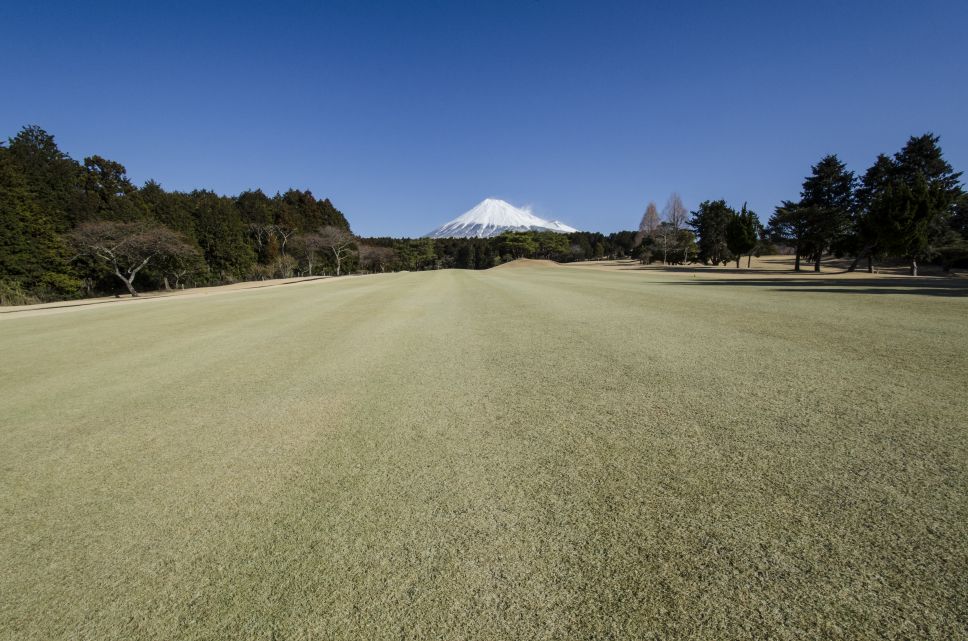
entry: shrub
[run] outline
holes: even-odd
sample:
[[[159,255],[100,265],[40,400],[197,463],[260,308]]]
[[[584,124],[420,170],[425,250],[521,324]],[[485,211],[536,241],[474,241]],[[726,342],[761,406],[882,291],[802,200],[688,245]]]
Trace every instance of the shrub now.
[[[33,304],[41,302],[41,300],[24,290],[20,283],[14,280],[6,279],[0,279],[0,305],[18,305]]]

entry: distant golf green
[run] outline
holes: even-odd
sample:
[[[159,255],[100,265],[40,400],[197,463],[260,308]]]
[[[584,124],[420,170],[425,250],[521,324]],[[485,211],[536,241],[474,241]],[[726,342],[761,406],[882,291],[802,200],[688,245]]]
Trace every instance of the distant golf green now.
[[[0,314],[0,639],[951,639],[968,637],[968,294],[956,280],[760,278],[716,279],[679,274],[533,265],[476,272],[454,270],[343,278],[205,296],[102,305],[45,315]]]

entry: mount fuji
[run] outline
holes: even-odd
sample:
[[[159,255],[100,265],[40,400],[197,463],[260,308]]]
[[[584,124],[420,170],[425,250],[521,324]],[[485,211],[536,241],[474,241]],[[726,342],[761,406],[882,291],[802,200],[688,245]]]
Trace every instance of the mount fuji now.
[[[506,231],[551,231],[561,233],[569,233],[579,231],[559,221],[549,221],[536,216],[528,211],[515,207],[503,200],[489,198],[484,200],[469,211],[429,233],[425,238],[483,238],[496,236]]]

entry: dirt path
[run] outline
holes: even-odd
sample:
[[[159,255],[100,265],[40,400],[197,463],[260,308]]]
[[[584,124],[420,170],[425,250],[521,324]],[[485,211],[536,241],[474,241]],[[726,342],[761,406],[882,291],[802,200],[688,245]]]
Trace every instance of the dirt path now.
[[[176,299],[180,300],[212,296],[250,290],[331,280],[331,277],[318,276],[258,281],[249,281],[219,286],[203,287],[180,290],[148,292],[136,297],[125,295],[118,297],[104,297],[15,306],[0,306],[0,321],[5,317],[21,317],[80,310],[94,306],[135,304]]]

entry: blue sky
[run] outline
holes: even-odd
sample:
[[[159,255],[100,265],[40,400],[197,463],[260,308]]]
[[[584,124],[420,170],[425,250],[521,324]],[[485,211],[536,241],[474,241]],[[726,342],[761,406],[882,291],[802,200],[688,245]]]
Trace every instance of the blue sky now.
[[[836,152],[851,168],[862,172],[879,152],[894,153],[910,135],[934,131],[954,168],[968,171],[968,51],[962,30],[968,22],[968,2],[559,2],[533,0],[516,2],[410,2],[244,3],[165,2],[138,7],[133,3],[5,2],[0,7],[0,137],[13,136],[23,124],[38,124],[55,135],[62,149],[78,159],[96,153],[124,163],[135,183],[154,178],[170,189],[210,188],[230,195],[256,186],[270,193],[296,186],[333,199],[360,235],[421,235],[487,197],[499,197],[580,228],[605,232],[635,228],[649,199],[661,205],[676,190],[691,210],[703,199],[724,198],[738,207],[746,200],[765,220],[780,199],[796,197],[803,177],[822,155]]]

